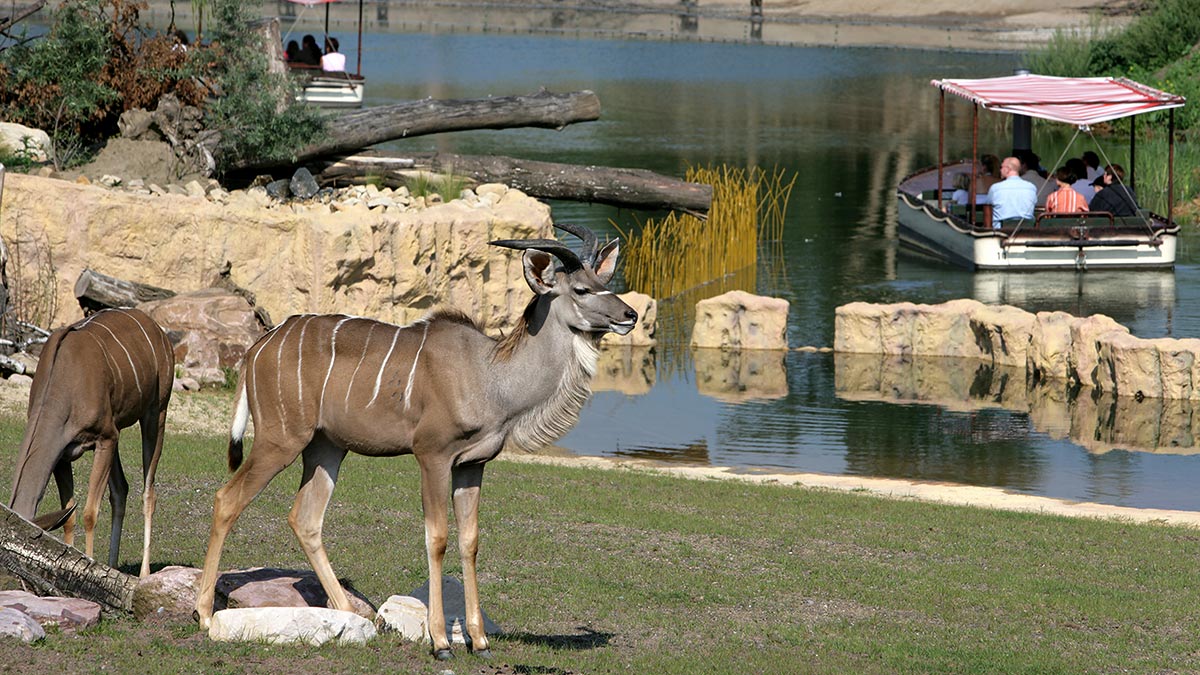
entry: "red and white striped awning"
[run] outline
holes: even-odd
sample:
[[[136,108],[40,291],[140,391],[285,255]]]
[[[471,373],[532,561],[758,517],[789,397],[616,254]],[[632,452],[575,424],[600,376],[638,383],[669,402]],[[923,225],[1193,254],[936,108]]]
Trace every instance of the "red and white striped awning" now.
[[[932,80],[933,85],[979,104],[989,110],[1024,115],[1081,126],[1182,106],[1186,103],[1183,97],[1158,90],[1124,78],[1099,77],[1091,78],[1076,78],[1023,74],[996,78]]]

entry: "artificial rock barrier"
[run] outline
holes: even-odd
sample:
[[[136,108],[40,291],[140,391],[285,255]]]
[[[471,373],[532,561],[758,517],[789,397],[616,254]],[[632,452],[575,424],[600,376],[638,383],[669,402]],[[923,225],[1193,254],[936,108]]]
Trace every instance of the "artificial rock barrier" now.
[[[978,359],[995,365],[1024,367],[1031,382],[1054,380],[1091,387],[1105,393],[1121,396],[1200,400],[1200,339],[1138,338],[1110,317],[1097,314],[1082,319],[1063,312],[1039,312],[1034,314],[1015,307],[987,305],[972,299],[957,299],[939,305],[850,303],[836,309],[834,351],[844,353],[875,353],[920,356],[940,356]]]

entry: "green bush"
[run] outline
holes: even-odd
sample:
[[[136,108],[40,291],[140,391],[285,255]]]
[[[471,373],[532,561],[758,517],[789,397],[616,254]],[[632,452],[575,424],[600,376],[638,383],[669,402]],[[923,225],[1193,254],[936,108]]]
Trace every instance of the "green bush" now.
[[[210,34],[217,51],[213,74],[222,95],[207,105],[205,122],[208,128],[220,131],[222,135],[221,151],[217,157],[219,169],[226,169],[245,159],[261,159],[284,162],[294,161],[296,150],[315,140],[325,130],[325,121],[315,108],[295,103],[296,86],[286,74],[271,74],[268,69],[266,51],[259,35],[246,30],[247,24],[258,15],[258,1],[219,0],[210,4],[213,28]]]
[[[1200,39],[1200,0],[1157,0],[1150,5],[1149,11],[1132,21],[1126,29],[1095,41],[1092,46],[1089,64],[1091,75],[1113,75],[1126,73],[1133,67],[1156,70],[1187,54]]]

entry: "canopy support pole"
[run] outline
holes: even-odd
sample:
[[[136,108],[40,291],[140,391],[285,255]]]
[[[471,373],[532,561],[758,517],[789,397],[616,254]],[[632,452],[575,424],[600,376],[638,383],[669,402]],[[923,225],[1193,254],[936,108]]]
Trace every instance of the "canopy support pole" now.
[[[940,92],[939,111],[938,154],[937,198],[937,201],[939,210],[944,210],[943,203],[943,176],[944,146],[945,103],[945,89],[939,88]]]
[[[359,0],[358,7],[359,12],[358,17],[358,47],[357,54],[356,75],[361,76],[361,68],[363,45],[362,46],[363,34],[363,0]]]
[[[1173,225],[1174,183],[1175,129],[1175,119],[1174,108],[1169,109],[1169,127],[1168,131],[1169,137],[1168,171],[1167,198],[1167,221],[1168,225]]]
[[[1136,117],[1130,117],[1130,146],[1129,161],[1128,184],[1136,190],[1136,182],[1135,178],[1136,168]]]
[[[969,221],[973,227],[976,223],[976,199],[978,176],[977,160],[978,156],[979,114],[979,108],[978,103],[973,103],[973,117],[972,124],[973,130],[971,163],[972,167],[971,182],[969,190]]]

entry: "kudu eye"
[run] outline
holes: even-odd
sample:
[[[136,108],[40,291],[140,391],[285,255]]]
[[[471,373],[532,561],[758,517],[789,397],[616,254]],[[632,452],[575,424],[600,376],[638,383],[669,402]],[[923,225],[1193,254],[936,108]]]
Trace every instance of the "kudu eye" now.
[[[575,287],[574,290],[575,294],[581,296],[586,295],[590,293],[589,289],[585,287]]]

